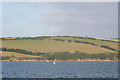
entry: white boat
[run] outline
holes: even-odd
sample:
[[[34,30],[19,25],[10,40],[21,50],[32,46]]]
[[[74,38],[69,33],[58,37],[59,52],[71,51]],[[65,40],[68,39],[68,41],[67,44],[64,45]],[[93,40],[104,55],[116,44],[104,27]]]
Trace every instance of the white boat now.
[[[46,61],[49,62],[49,60]]]

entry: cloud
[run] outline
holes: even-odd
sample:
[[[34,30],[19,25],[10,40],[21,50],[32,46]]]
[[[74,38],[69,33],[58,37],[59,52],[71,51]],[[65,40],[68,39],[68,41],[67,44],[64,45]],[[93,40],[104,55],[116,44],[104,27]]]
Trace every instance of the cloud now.
[[[49,5],[49,11],[44,14],[42,19],[39,20],[40,24],[43,24],[52,28],[52,27],[55,28],[55,27],[59,29],[58,33],[72,35],[78,35],[82,33],[85,33],[87,35],[92,34],[89,36],[94,36],[94,34],[98,34],[102,36],[105,36],[106,34],[106,38],[108,35],[112,35],[108,31],[109,28],[109,31],[115,33],[113,34],[117,34],[116,29],[117,31],[117,7],[116,3],[53,3]],[[114,36],[116,35],[113,35],[110,37]]]
[[[56,2],[44,3],[40,2],[36,3],[33,2],[31,3],[19,3],[19,5],[14,5],[16,6],[15,10],[16,10],[20,13],[19,14],[15,19],[17,20],[15,22],[11,22],[13,23],[11,27],[14,25],[15,26],[22,25],[19,23],[24,23],[22,28],[23,28],[26,32],[29,25],[30,29],[28,32],[31,32],[35,34],[39,34],[44,35],[44,34],[51,35],[76,35],[81,36],[100,37],[104,37],[106,38],[117,37],[117,15],[117,3],[113,2]],[[10,14],[12,15],[5,14],[8,15],[10,17],[15,15]],[[20,4],[22,4],[23,7],[21,8]],[[14,14],[16,11],[13,11]],[[25,20],[22,20],[23,19]]]

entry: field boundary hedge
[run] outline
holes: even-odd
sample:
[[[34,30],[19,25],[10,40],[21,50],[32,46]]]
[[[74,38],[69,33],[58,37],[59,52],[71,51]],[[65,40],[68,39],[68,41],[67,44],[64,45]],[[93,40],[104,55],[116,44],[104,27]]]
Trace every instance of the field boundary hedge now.
[[[56,60],[54,59],[59,60],[77,60],[78,59],[83,60],[87,60],[91,59],[91,60],[93,59],[106,60],[104,59],[109,60],[117,60],[118,58],[118,53],[106,53],[92,54],[85,53],[81,52],[77,52],[77,51],[74,53],[65,52],[61,52],[47,53],[32,53],[32,52],[21,49],[15,49],[5,48],[1,48],[0,50],[3,51],[13,52],[25,54],[32,55],[40,56],[42,57],[37,59],[46,60]]]

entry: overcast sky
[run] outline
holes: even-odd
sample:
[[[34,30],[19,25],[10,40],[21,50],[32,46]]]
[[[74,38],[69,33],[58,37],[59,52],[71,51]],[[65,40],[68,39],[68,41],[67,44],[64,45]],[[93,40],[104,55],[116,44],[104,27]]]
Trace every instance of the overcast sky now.
[[[2,6],[2,19],[3,23],[2,36],[15,36],[13,37],[20,36],[54,36],[58,35],[69,36],[86,36],[100,38],[114,38],[118,37],[118,25],[117,20],[118,22],[118,15],[117,17],[118,12],[117,11],[118,9],[117,4],[119,3],[111,2],[50,2],[46,3],[40,2],[4,2]]]

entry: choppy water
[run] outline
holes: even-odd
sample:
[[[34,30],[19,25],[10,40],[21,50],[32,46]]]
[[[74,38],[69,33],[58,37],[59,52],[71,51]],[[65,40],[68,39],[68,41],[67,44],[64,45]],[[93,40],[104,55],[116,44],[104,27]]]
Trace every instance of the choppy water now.
[[[52,62],[40,61],[18,61],[14,62],[16,61],[9,62],[6,61],[2,62],[2,77],[5,78],[117,78],[118,76],[118,62],[106,61],[107,62],[97,61],[60,61],[56,62],[55,66],[54,64],[53,66]]]

